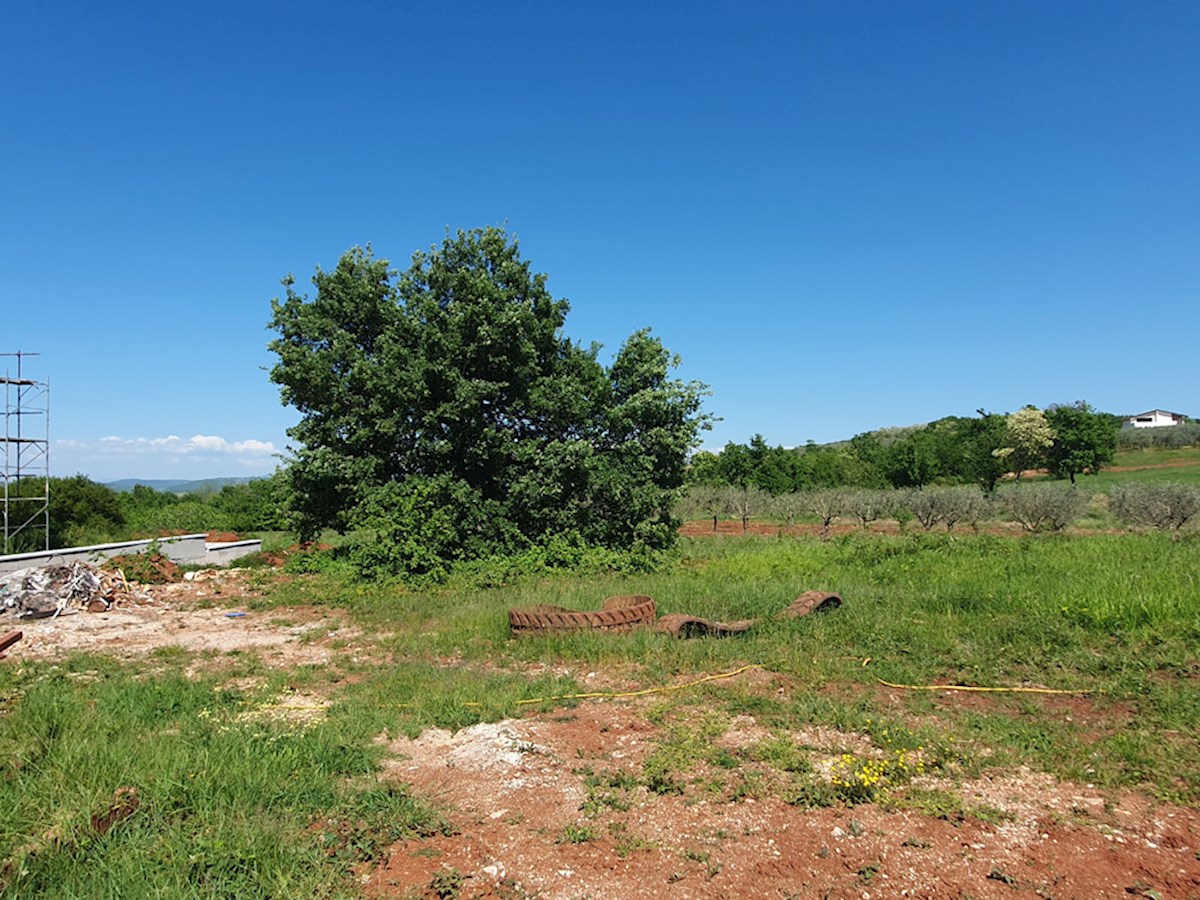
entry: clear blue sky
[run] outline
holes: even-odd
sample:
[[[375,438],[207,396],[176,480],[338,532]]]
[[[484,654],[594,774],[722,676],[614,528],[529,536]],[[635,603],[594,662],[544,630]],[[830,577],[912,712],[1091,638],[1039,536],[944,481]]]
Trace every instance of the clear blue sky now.
[[[723,419],[704,441],[713,448],[761,433],[773,444],[834,441],[876,427],[1085,399],[1107,412],[1132,413],[1157,406],[1197,416],[1200,249],[1200,5],[1194,2],[692,3],[68,3],[7,3],[0,15],[0,351],[41,351],[27,372],[52,382],[54,474],[85,473],[97,479],[217,476],[269,472],[295,418],[267,379],[270,302],[287,272],[303,283],[353,245],[368,242],[399,266],[453,229],[505,223],[555,293],[572,301],[567,333],[614,351],[628,333],[647,325],[685,359],[680,374],[712,385],[709,410]]]

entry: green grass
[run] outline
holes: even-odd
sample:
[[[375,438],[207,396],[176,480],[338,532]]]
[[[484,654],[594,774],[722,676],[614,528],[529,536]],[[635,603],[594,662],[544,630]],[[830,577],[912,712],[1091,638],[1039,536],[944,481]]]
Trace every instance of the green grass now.
[[[0,890],[5,896],[128,896],[133,884],[145,896],[353,896],[352,867],[375,858],[396,838],[445,829],[442,816],[379,776],[380,735],[415,735],[431,725],[453,729],[577,701],[518,702],[579,692],[586,672],[603,669],[646,687],[757,664],[783,688],[740,677],[661,695],[646,713],[659,727],[659,741],[636,774],[589,774],[587,818],[619,812],[637,785],[661,792],[708,791],[727,802],[774,791],[801,805],[884,800],[941,815],[965,815],[952,798],[908,790],[913,760],[953,777],[1017,764],[1104,786],[1132,787],[1184,802],[1200,801],[1200,540],[1155,534],[1097,534],[1088,536],[854,535],[831,540],[739,537],[685,540],[672,564],[655,573],[522,578],[486,591],[462,583],[425,591],[355,583],[336,570],[268,584],[269,594],[251,605],[286,619],[288,606],[313,603],[343,608],[365,635],[327,666],[268,670],[251,653],[229,658],[224,676],[184,676],[197,658],[178,650],[153,654],[136,668],[90,654],[52,665],[5,661],[0,670]],[[724,619],[765,617],[759,627],[737,639],[680,641],[647,632],[509,638],[506,609],[545,602],[586,610],[617,593],[650,593],[661,610]],[[816,751],[793,736],[816,725],[864,736],[879,749],[883,763],[871,769],[854,757],[838,765],[843,786],[815,781]],[[1081,698],[1010,694],[964,695],[884,690],[876,679],[906,684],[1031,685],[1088,692]],[[305,726],[247,715],[293,688],[330,698],[325,716]],[[802,590],[839,591],[846,604],[835,612],[789,621],[773,618]],[[723,749],[717,739],[738,715],[750,715],[773,736],[742,752]],[[97,827],[121,787],[136,790],[137,807],[106,830]],[[252,691],[224,687],[233,675],[258,679]]]
[[[398,838],[444,829],[441,818],[398,788],[375,781],[378,752],[364,736],[329,722],[304,729],[242,716],[252,698],[209,681],[188,679],[176,671],[151,677],[100,658],[79,656],[59,665],[0,668],[4,715],[0,720],[0,888],[6,896],[126,897],[135,885],[148,896],[335,896],[344,893],[350,865],[370,859]],[[121,789],[135,797],[107,827],[102,824]]]
[[[1151,466],[1160,466],[1167,463],[1177,463],[1182,462],[1200,466],[1200,447],[1175,449],[1154,449],[1119,451],[1115,454],[1113,465],[1120,467]]]
[[[1084,476],[1079,479],[1082,486],[1098,491],[1107,491],[1114,485],[1122,483],[1163,483],[1167,482],[1200,483],[1200,447],[1186,449],[1125,451],[1116,453],[1113,467],[1133,468],[1133,471],[1120,471],[1102,470],[1095,475]]]

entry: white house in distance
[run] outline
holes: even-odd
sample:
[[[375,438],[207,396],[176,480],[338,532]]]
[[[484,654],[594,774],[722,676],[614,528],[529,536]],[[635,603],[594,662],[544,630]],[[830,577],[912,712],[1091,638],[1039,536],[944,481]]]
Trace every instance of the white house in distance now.
[[[1155,409],[1127,418],[1124,423],[1125,427],[1143,428],[1150,427],[1159,427],[1179,425],[1184,423],[1186,417],[1184,415],[1159,409]]]

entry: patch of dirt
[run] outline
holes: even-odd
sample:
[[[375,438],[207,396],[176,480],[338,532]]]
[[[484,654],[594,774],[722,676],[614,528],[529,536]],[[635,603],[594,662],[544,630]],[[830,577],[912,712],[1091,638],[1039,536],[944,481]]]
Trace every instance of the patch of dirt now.
[[[790,896],[959,898],[1146,896],[1200,896],[1200,812],[1158,803],[1129,792],[1105,792],[1091,785],[1068,784],[1025,768],[956,785],[947,779],[920,777],[913,786],[956,795],[967,815],[948,815],[871,805],[804,810],[769,795],[736,800],[693,783],[681,794],[658,795],[631,785],[661,734],[645,715],[650,702],[596,700],[572,710],[476,726],[454,733],[431,729],[416,739],[388,740],[387,776],[411,784],[416,794],[445,808],[459,833],[397,843],[377,869],[364,875],[364,892],[370,897],[434,897],[450,883],[466,898],[691,897],[779,897]],[[866,737],[815,728],[792,736],[810,748],[871,750]],[[770,734],[752,716],[740,715],[719,741],[730,748],[750,747]],[[587,773],[626,778],[617,803],[595,805]],[[971,810],[990,810],[987,821],[969,815]]]
[[[153,602],[146,605],[21,622],[24,639],[8,651],[8,666],[22,659],[55,659],[75,651],[98,652],[122,658],[139,658],[159,648],[178,648],[185,651],[227,654],[237,651],[256,651],[267,665],[284,666],[324,664],[333,661],[336,654],[355,652],[330,646],[362,637],[342,610],[318,607],[295,607],[257,612],[247,611],[243,604],[259,593],[249,586],[243,569],[197,573],[195,580],[148,587]]]

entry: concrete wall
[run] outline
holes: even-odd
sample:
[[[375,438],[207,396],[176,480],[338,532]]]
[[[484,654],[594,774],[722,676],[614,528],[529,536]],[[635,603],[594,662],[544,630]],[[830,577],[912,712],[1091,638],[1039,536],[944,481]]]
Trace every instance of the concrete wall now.
[[[205,564],[212,566],[224,566],[237,559],[261,551],[263,543],[259,540],[245,540],[234,542],[210,543],[206,545]]]
[[[59,549],[49,551],[0,556],[0,575],[30,567],[37,567],[79,560],[96,562],[113,556],[143,552],[155,543],[164,555],[178,563],[186,565],[224,565],[235,559],[261,550],[261,541],[247,541],[207,544],[203,533],[182,536]]]

